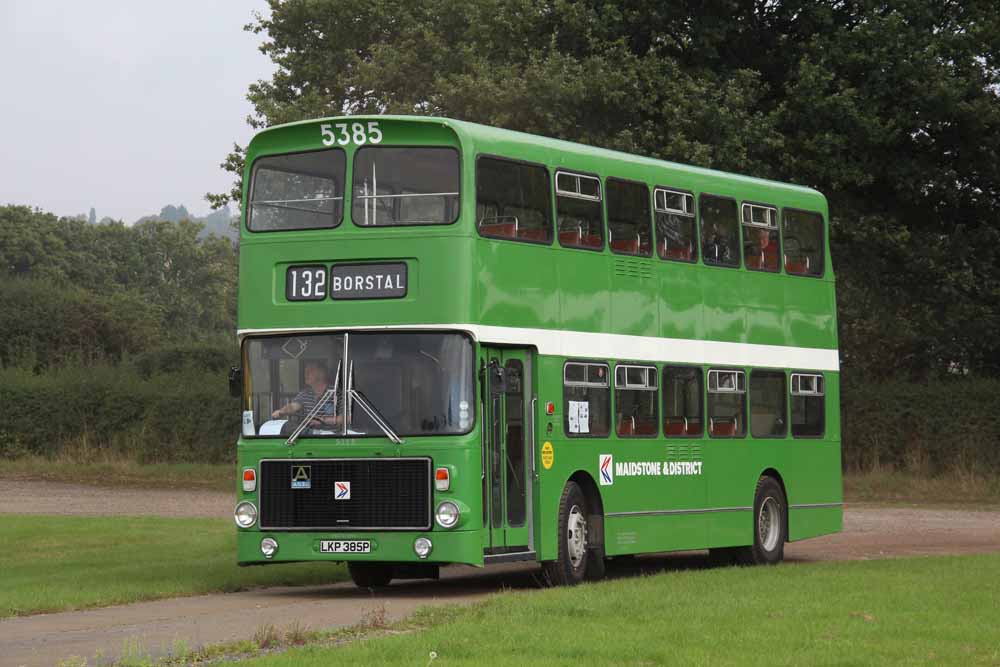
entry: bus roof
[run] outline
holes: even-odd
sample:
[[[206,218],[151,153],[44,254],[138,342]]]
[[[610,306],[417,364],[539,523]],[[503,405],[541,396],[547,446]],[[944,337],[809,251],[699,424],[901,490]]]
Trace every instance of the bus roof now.
[[[311,119],[273,126],[259,132],[254,138],[289,128],[322,122],[368,119],[377,119],[442,125],[453,130],[461,140],[516,143],[566,153],[598,159],[611,159],[637,167],[656,168],[667,168],[697,176],[721,179],[748,186],[761,186],[800,194],[817,196],[825,202],[825,197],[816,189],[789,183],[636,155],[620,151],[602,148],[579,143],[443,117],[400,115],[360,115]]]

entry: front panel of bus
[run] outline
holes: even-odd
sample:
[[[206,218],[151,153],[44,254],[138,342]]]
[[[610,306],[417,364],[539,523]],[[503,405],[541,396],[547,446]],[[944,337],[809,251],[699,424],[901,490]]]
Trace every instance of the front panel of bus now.
[[[481,510],[482,488],[478,352],[476,340],[457,323],[469,322],[474,294],[471,288],[471,233],[461,225],[465,194],[459,136],[443,122],[382,118],[306,122],[260,133],[248,149],[240,253],[239,321],[243,374],[242,434],[239,443],[238,559],[243,564],[303,560],[482,563]]]

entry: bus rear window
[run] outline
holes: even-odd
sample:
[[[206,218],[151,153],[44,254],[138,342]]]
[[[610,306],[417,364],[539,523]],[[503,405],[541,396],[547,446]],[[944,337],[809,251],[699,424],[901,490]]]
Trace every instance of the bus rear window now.
[[[392,226],[450,224],[457,220],[459,212],[459,157],[455,149],[432,147],[368,147],[357,150],[354,160],[352,203],[352,220],[358,226]]]
[[[785,269],[788,274],[819,276],[823,275],[823,264],[824,250],[823,217],[817,213],[787,209],[783,209],[783,232],[785,248],[784,257]]]
[[[252,231],[268,231],[331,228],[338,226],[342,222],[346,159],[342,148],[314,152],[264,157],[254,161],[248,219],[248,228]]]

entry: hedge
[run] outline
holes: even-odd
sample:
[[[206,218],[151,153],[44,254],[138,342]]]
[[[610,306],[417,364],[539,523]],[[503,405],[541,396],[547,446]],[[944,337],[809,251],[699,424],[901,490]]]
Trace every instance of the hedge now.
[[[235,443],[240,426],[239,400],[229,396],[226,373],[187,367],[176,372],[143,377],[132,366],[108,366],[54,368],[40,374],[22,369],[0,369],[0,405],[4,414],[0,426],[0,457],[12,458],[28,454],[54,457],[71,449],[111,450],[125,457],[143,462],[222,462],[235,460]]]
[[[990,474],[1000,474],[1000,380],[959,377],[929,383],[885,382],[869,382],[853,380],[845,374],[842,387],[842,430],[844,467],[849,470],[868,470],[881,468],[904,469],[917,473],[932,475],[942,471]]]

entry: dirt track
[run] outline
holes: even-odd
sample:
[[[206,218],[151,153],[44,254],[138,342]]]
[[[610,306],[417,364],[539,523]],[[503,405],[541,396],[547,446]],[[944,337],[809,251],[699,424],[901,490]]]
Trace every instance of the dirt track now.
[[[343,627],[357,624],[366,613],[384,613],[393,621],[424,605],[477,600],[505,588],[538,588],[537,565],[525,564],[479,570],[460,566],[445,568],[440,582],[415,581],[401,582],[375,595],[359,591],[349,584],[293,588],[283,588],[147,602],[95,610],[31,616],[0,621],[0,665],[53,665],[73,655],[92,658],[100,652],[107,659],[118,655],[127,641],[136,642],[153,655],[164,654],[178,639],[191,647],[249,638],[257,628],[269,622],[283,628],[296,621],[312,629]],[[1000,551],[1000,512],[852,507],[846,508],[844,533],[788,545],[785,558],[790,562],[862,559]],[[97,515],[165,514],[169,516],[230,516],[231,494],[204,492],[110,490],[57,484],[0,481],[0,512]],[[705,566],[705,556],[691,553],[640,558],[627,565],[612,569],[612,576]]]

